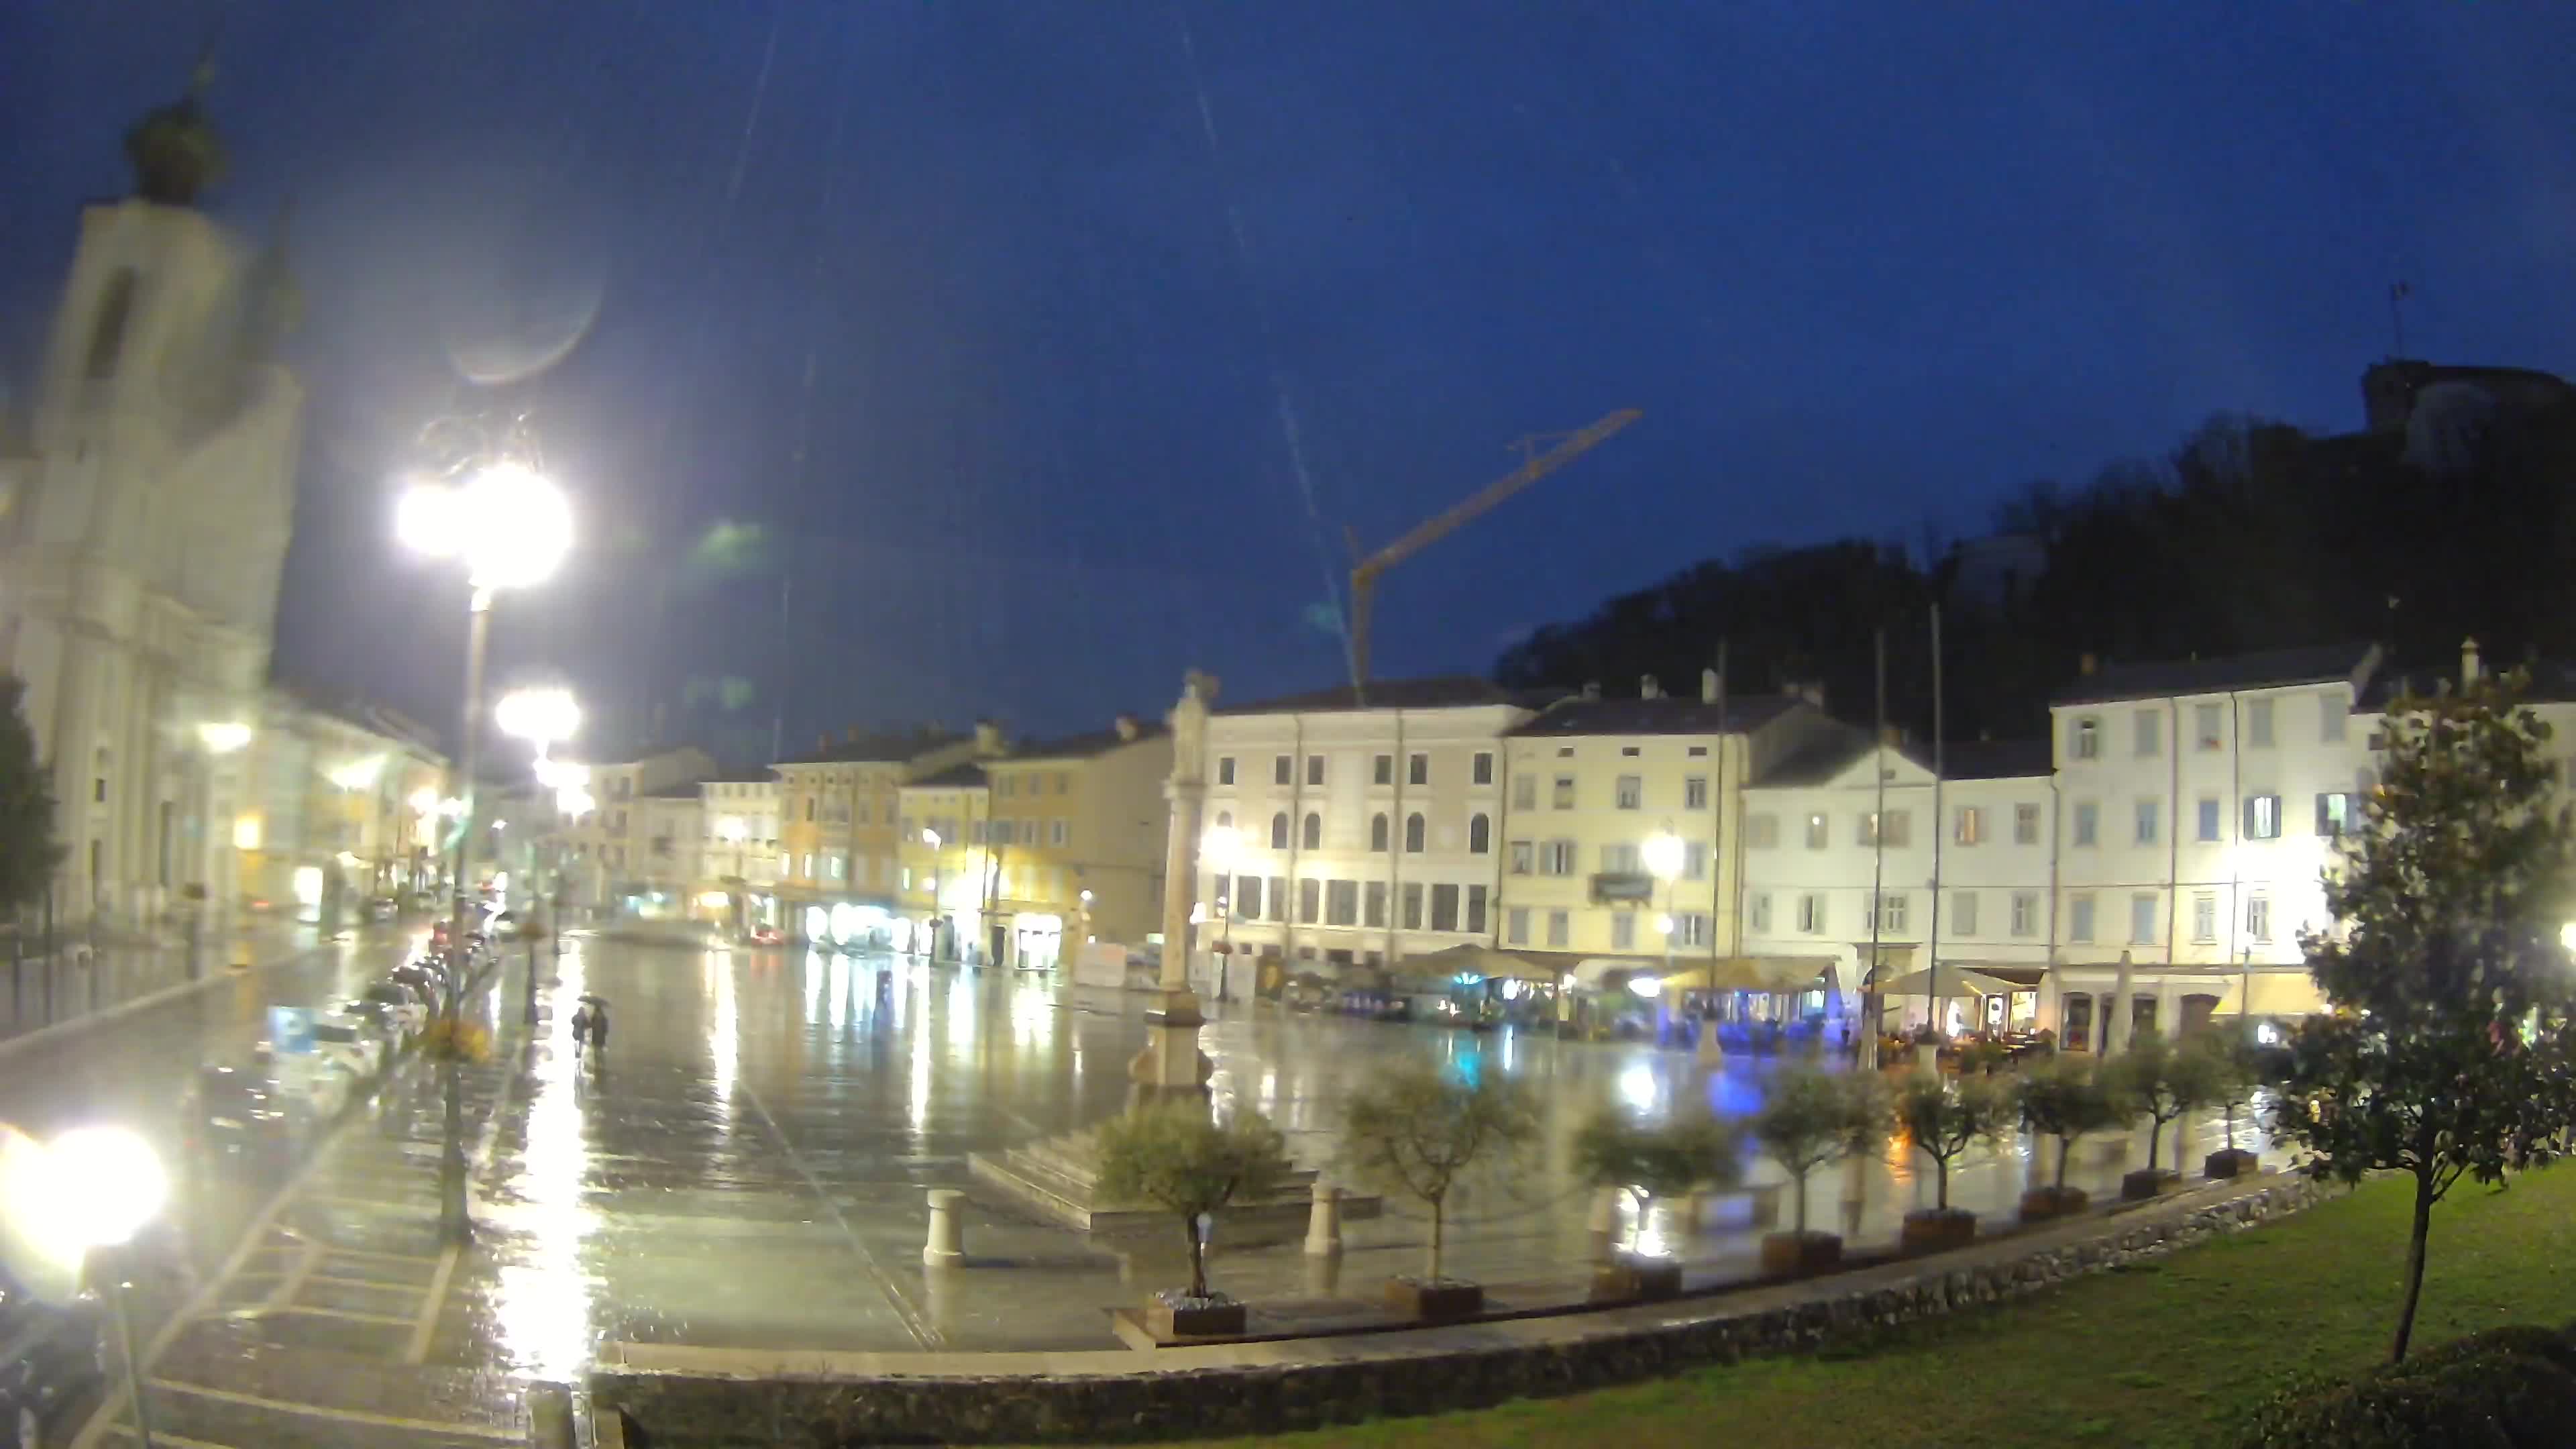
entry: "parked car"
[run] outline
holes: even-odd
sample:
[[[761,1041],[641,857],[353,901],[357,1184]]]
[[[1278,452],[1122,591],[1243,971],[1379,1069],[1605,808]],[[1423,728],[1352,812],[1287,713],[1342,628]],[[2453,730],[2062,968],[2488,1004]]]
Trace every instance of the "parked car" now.
[[[351,1074],[316,1054],[279,1058],[271,1076],[277,1093],[290,1111],[314,1125],[332,1120],[345,1110],[355,1093],[355,1081]]]
[[[275,1167],[292,1160],[302,1138],[298,1116],[277,1091],[264,1070],[211,1065],[202,1067],[186,1094],[181,1119],[193,1154],[211,1165],[230,1163]]]
[[[406,984],[391,979],[368,987],[361,999],[382,1008],[398,1030],[396,1039],[418,1033],[426,1026],[429,1012],[421,993]]]
[[[375,896],[367,902],[366,912],[369,919],[376,922],[389,922],[395,919],[399,912],[399,903],[393,896]]]
[[[74,1411],[94,1399],[108,1378],[106,1320],[95,1294],[85,1294],[73,1305],[41,1302],[12,1281],[0,1276],[0,1428],[15,1449],[34,1449],[41,1444],[70,1442]]]
[[[372,1080],[387,1062],[386,1045],[362,1019],[342,1012],[316,1018],[312,1027],[314,1054],[364,1080]]]
[[[759,926],[752,929],[748,934],[750,944],[761,947],[779,946],[783,943],[784,937],[779,928],[772,926]]]

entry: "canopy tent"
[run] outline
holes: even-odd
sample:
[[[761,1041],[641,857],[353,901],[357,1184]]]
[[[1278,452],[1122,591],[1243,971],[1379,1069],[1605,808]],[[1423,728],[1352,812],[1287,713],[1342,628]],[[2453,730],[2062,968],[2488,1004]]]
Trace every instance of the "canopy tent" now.
[[[1938,991],[1943,999],[1997,996],[2033,988],[1967,965],[1953,965],[1939,968]],[[1929,996],[1934,989],[1933,970],[1926,968],[1877,984],[1874,989],[1885,996]]]
[[[1555,969],[1500,950],[1472,944],[1463,944],[1438,951],[1404,958],[1402,966],[1407,973],[1436,973],[1448,977],[1467,976],[1482,979],[1518,980],[1553,985],[1561,979]]]
[[[1671,994],[1694,991],[1735,991],[1777,994],[1788,994],[1813,989],[1832,971],[1834,960],[1826,957],[1736,956],[1713,959],[1684,966],[1661,978],[1664,991]]]

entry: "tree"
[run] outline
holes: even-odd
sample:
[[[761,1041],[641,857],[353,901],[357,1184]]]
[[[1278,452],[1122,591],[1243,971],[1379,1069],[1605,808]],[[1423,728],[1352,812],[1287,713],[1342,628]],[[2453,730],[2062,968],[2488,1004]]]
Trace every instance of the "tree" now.
[[[2213,1032],[2194,1039],[2186,1049],[2200,1054],[2206,1090],[2204,1105],[2220,1109],[2224,1115],[2227,1151],[2236,1151],[2238,1119],[2248,1110],[2260,1081],[2251,1041],[2239,1035]]]
[[[1625,1189],[1638,1199],[1638,1224],[1642,1230],[1655,1199],[1682,1195],[1707,1186],[1731,1186],[1741,1180],[1741,1126],[1703,1113],[1681,1116],[1660,1125],[1640,1125],[1618,1108],[1606,1108],[1579,1129],[1574,1142],[1574,1158],[1579,1175],[1597,1185]]]
[[[1446,1201],[1462,1174],[1479,1161],[1496,1155],[1517,1156],[1537,1138],[1540,1124],[1534,1097],[1521,1082],[1491,1074],[1460,1075],[1415,1058],[1381,1066],[1349,1094],[1341,1108],[1346,1163],[1356,1176],[1383,1189],[1401,1191],[1422,1201],[1432,1217],[1425,1281],[1441,1283]]]
[[[63,852],[55,838],[56,806],[48,775],[38,757],[34,736],[22,712],[25,683],[14,675],[0,676],[0,905],[21,909],[43,898]]]
[[[2060,1146],[2051,1189],[2062,1195],[2073,1141],[2087,1133],[2121,1126],[2130,1120],[2135,1110],[2093,1058],[2062,1055],[2021,1075],[2016,1093],[2021,1121],[2035,1133],[2054,1138]]]
[[[1187,1234],[1191,1268],[1190,1298],[1207,1301],[1202,1220],[1238,1200],[1267,1197],[1291,1171],[1282,1135],[1260,1112],[1242,1107],[1220,1122],[1204,1106],[1183,1102],[1145,1108],[1109,1119],[1096,1130],[1095,1145],[1099,1192],[1111,1200],[1148,1204],[1179,1216]]]
[[[2114,1089],[2151,1120],[2150,1153],[2146,1169],[2151,1172],[2159,1167],[2161,1135],[2166,1124],[2213,1100],[2215,1084],[2210,1071],[2211,1059],[2206,1053],[2177,1048],[2158,1032],[2142,1031],[2124,1054],[2110,1063]]]
[[[1813,1067],[1797,1066],[1784,1069],[1771,1081],[1764,1105],[1751,1120],[1751,1133],[1764,1151],[1783,1167],[1791,1179],[1794,1202],[1794,1232],[1802,1237],[1808,1232],[1807,1183],[1813,1171],[1845,1156],[1872,1151],[1885,1139],[1890,1111],[1882,1078],[1871,1072],[1828,1073]]]
[[[1896,1094],[1896,1119],[1917,1148],[1936,1162],[1938,1211],[1949,1212],[1948,1189],[1951,1162],[1972,1144],[1997,1139],[2013,1120],[2013,1105],[2004,1084],[1995,1078],[1963,1077],[1950,1081],[1930,1074],[1911,1077]]]
[[[2305,1023],[2291,1038],[2288,1075],[2271,1114],[2274,1138],[2303,1145],[2309,1174],[2350,1183],[2381,1169],[2412,1178],[2414,1206],[2392,1360],[2405,1359],[2424,1275],[2432,1210],[2462,1178],[2502,1185],[2513,1172],[2546,1164],[2564,1152],[2576,1106],[2576,1046],[2569,952],[2560,940],[2572,859],[2569,817],[2549,803],[2548,728],[2521,704],[2528,678],[2518,672],[2426,696],[2405,694],[2389,706],[2380,782],[2325,883],[2329,916],[2338,926],[2305,939],[2309,968],[2336,1011]]]

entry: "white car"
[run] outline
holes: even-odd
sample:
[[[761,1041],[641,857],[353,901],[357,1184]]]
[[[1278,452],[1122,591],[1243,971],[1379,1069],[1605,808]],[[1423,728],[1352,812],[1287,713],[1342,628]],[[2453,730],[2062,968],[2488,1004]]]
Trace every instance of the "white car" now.
[[[363,995],[364,1000],[382,1007],[388,1019],[403,1037],[415,1035],[425,1028],[428,1018],[428,1009],[420,998],[404,986],[388,981],[370,986]]]
[[[364,1020],[351,1016],[335,1014],[315,1019],[312,1028],[314,1054],[361,1079],[373,1079],[385,1064],[385,1046]]]
[[[277,1060],[274,1076],[280,1091],[307,1112],[312,1120],[329,1122],[347,1106],[353,1091],[351,1075],[317,1053],[309,1056],[290,1056]]]

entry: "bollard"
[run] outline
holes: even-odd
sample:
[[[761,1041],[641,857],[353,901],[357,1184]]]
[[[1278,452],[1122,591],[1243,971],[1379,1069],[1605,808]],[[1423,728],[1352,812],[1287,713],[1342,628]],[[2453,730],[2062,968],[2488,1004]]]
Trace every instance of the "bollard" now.
[[[1326,1256],[1341,1252],[1340,1207],[1341,1188],[1318,1180],[1312,1191],[1309,1229],[1303,1250],[1309,1255]]]
[[[1722,1064],[1724,1055],[1718,1029],[1718,1022],[1713,1019],[1705,1019],[1699,1034],[1696,1050],[1697,1061],[1700,1065],[1714,1067]]]
[[[963,1262],[964,1256],[959,1206],[965,1195],[954,1189],[930,1189],[927,1194],[930,1212],[927,1242],[922,1253],[923,1262],[930,1266],[955,1266]]]

